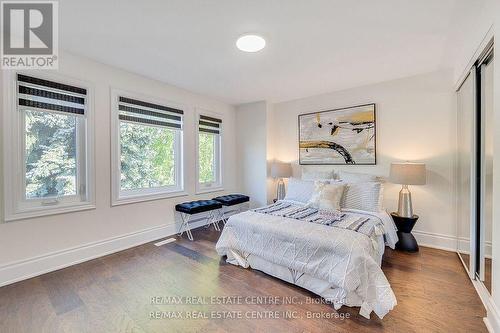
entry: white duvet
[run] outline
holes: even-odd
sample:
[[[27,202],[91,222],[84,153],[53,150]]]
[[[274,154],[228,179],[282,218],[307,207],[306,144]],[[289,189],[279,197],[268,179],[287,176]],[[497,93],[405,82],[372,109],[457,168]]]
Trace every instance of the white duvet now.
[[[248,211],[230,217],[216,245],[217,253],[222,256],[226,255],[230,263],[246,267],[251,266],[253,260],[246,260],[250,257],[257,259],[269,266],[273,265],[274,269],[286,268],[293,272],[303,274],[311,280],[327,282],[328,292],[316,292],[331,301],[337,309],[342,305],[361,307],[360,314],[368,318],[373,310],[381,319],[397,304],[395,296],[380,266],[380,262],[383,252],[383,235],[374,235],[370,237],[354,231],[277,216]],[[385,233],[385,239],[389,246],[393,247],[397,239],[392,221],[386,219],[387,212],[378,214],[351,211],[350,214],[368,215],[372,218],[379,219]],[[382,246],[376,246],[382,241]]]

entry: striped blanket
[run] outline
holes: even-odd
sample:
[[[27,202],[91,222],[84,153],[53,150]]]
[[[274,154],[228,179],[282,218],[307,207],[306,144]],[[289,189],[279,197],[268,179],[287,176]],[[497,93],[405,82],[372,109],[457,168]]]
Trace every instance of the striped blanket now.
[[[339,228],[346,229],[365,234],[365,235],[370,236],[376,231],[376,226],[381,222],[376,219],[372,219],[366,216],[361,216],[358,214],[351,214],[338,211],[322,210],[311,207],[307,205],[300,205],[284,201],[279,201],[273,204],[252,210],[258,213],[266,214],[294,219]]]

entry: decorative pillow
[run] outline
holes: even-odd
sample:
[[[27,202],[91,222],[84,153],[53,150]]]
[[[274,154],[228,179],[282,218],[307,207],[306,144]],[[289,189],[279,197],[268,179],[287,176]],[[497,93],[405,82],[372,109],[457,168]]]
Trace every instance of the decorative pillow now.
[[[335,175],[334,171],[324,171],[314,170],[316,171],[303,169],[302,172],[302,180],[314,181],[318,180],[325,181],[333,180]]]
[[[341,183],[329,184],[317,181],[315,183],[315,190],[308,203],[315,208],[327,210],[340,210],[340,203],[344,193],[345,185]]]
[[[311,206],[315,208],[319,208],[319,203],[323,189],[326,184],[325,182],[317,181],[315,181],[314,186],[314,191],[309,201],[308,202]]]
[[[347,183],[341,202],[341,209],[354,209],[375,212],[379,212],[382,210],[383,184],[379,182],[368,182],[364,183]]]
[[[288,181],[288,186],[286,195],[284,200],[289,200],[303,203],[307,203],[310,199],[314,191],[314,181],[306,181],[295,178],[290,178]]]
[[[376,182],[379,180],[378,179],[376,175],[357,173],[348,172],[344,171],[339,171],[338,176],[339,179],[347,183],[357,183],[372,182]]]

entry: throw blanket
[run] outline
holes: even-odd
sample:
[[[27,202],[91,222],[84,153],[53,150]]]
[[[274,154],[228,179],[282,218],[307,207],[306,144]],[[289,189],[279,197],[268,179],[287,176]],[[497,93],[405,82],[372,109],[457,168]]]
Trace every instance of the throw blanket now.
[[[284,201],[280,201],[271,205],[255,209],[254,210],[255,212],[285,217],[340,228],[346,229],[362,233],[370,237],[374,235],[382,235],[384,232],[382,220],[371,218],[368,216],[362,216],[358,214],[348,214],[338,211],[321,210],[307,206],[299,205]]]
[[[246,267],[250,266],[246,260],[250,255],[259,257],[269,262],[313,277],[328,282],[335,297],[329,301],[349,306],[361,306],[360,314],[368,318],[372,310],[381,318],[391,310],[397,303],[393,292],[385,276],[376,260],[375,250],[372,245],[373,239],[360,232],[314,223],[310,223],[295,219],[252,211],[248,211],[232,216],[226,225],[216,245],[216,249],[219,255],[226,256],[229,263]]]

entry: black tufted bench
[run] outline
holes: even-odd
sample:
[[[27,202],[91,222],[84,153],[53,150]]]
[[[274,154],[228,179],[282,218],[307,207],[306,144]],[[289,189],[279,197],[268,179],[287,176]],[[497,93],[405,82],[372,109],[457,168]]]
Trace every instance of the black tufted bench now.
[[[247,202],[251,199],[248,196],[240,194],[232,194],[228,195],[220,196],[212,199],[219,202],[223,205],[226,206],[231,206],[239,204],[246,202]]]
[[[193,241],[194,239],[188,224],[195,221],[191,220],[192,215],[200,213],[209,212],[208,216],[206,218],[208,224],[212,224],[217,231],[220,231],[220,228],[218,224],[218,219],[220,219],[220,209],[222,208],[222,204],[215,200],[198,200],[194,201],[182,203],[175,206],[175,210],[181,213],[182,223],[179,231],[179,235],[181,235],[186,231],[189,240]]]
[[[229,194],[231,195],[226,195],[213,198],[213,200],[221,203],[223,207],[222,208],[222,219],[225,224],[228,218],[227,214],[235,212],[237,213],[241,212],[241,206],[240,204],[247,202],[249,202],[250,198],[248,196],[240,194]],[[236,205],[240,205],[237,209],[231,210],[226,209],[231,206],[235,206]]]

